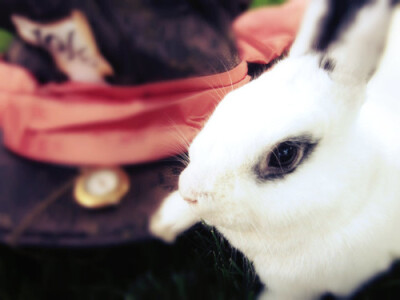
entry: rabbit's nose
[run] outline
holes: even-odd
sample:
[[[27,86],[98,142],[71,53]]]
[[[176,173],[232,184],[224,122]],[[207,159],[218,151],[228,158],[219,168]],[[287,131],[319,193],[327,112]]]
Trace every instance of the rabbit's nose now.
[[[181,174],[179,178],[179,191],[181,196],[186,202],[190,204],[194,204],[198,202],[195,193],[193,189],[193,176],[189,176],[190,174],[188,176],[188,171],[186,168]]]
[[[196,204],[198,201],[197,200],[190,197],[184,197],[184,200],[190,204]]]

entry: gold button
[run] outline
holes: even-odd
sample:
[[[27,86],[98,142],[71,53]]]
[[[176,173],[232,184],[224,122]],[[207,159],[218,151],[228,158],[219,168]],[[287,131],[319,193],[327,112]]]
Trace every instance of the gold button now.
[[[130,187],[130,182],[126,173],[122,170],[118,168],[98,168],[94,169],[86,169],[76,181],[74,192],[74,196],[77,203],[82,206],[89,209],[96,209],[118,205],[122,199],[127,193]]]

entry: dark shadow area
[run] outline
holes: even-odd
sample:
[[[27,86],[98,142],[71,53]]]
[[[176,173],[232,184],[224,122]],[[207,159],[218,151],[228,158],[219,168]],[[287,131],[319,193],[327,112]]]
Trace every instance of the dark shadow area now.
[[[198,225],[183,236],[173,245],[167,245],[158,241],[150,240],[119,247],[78,250],[66,249],[43,249],[21,248],[13,249],[0,246],[0,299],[4,300],[41,299],[94,299],[99,300],[130,299],[254,299],[261,286],[249,262],[239,253],[231,248],[214,230]]]
[[[156,240],[146,240],[133,244],[118,247],[83,249],[10,248],[0,245],[0,300],[45,300],[50,299],[95,300],[174,299],[239,299],[255,299],[261,290],[262,286],[251,265],[243,255],[234,249],[213,229],[199,224],[178,239],[174,245],[168,245]],[[399,299],[400,291],[400,264],[396,263],[389,272],[373,280],[352,297],[353,300],[388,300]],[[320,299],[329,300],[340,299],[330,295],[326,295]]]

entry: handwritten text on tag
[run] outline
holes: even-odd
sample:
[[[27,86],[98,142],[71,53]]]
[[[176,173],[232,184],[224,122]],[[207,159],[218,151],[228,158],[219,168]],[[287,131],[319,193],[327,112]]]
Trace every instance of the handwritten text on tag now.
[[[12,20],[21,38],[32,45],[40,47],[48,51],[52,56],[58,68],[62,71],[72,80],[87,82],[103,82],[105,76],[114,74],[112,67],[101,54],[98,48],[93,34],[89,24],[84,14],[77,10],[74,10],[69,17],[53,23],[41,23],[32,21],[23,16],[13,15]]]

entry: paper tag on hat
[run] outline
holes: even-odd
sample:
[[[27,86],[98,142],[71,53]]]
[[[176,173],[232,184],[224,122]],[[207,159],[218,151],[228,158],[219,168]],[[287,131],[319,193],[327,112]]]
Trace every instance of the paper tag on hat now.
[[[13,15],[12,20],[20,37],[26,42],[44,49],[48,51],[52,56],[58,68],[62,71],[72,80],[87,82],[103,82],[105,76],[114,74],[112,67],[102,55],[98,48],[92,31],[85,15],[77,10],[73,10],[70,16],[55,22],[49,23],[40,23],[18,15]]]

